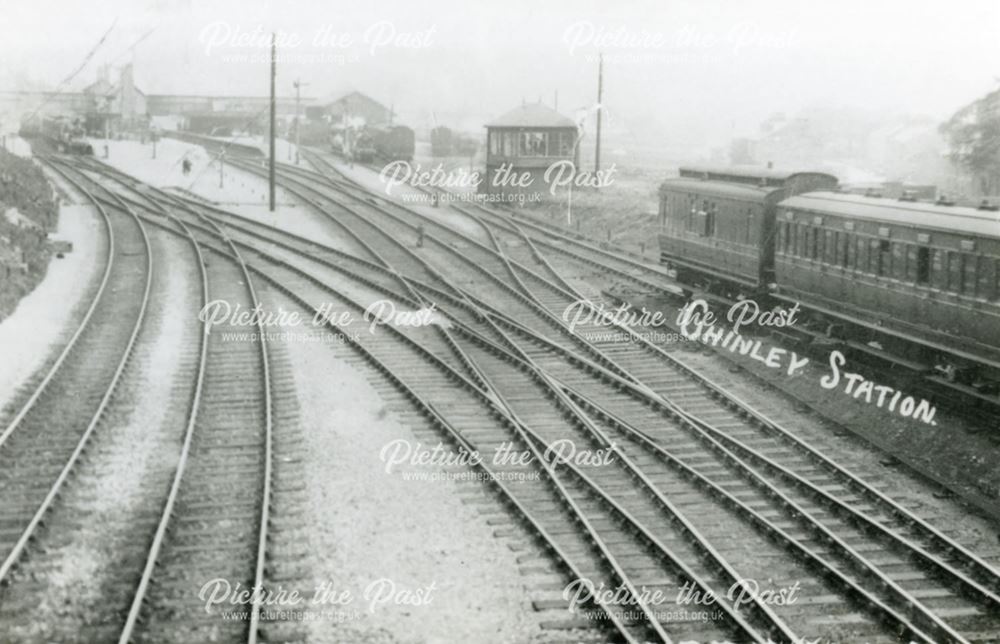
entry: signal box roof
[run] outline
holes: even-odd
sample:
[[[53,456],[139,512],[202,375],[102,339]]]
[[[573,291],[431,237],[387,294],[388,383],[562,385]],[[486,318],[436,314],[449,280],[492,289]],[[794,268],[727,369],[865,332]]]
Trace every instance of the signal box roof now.
[[[492,128],[576,128],[576,124],[571,119],[540,103],[521,105],[505,113],[491,122],[487,123],[485,127]]]

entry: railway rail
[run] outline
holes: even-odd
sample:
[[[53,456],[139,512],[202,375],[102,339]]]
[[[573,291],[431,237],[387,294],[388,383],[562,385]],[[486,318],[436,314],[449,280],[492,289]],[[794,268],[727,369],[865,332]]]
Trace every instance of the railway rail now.
[[[961,628],[974,635],[984,615],[979,609],[972,606],[954,612],[939,608],[933,611],[897,582],[923,582],[919,573],[914,578],[894,580],[877,569],[883,566],[905,566],[907,562],[893,561],[877,566],[845,542],[850,539],[867,538],[864,531],[876,528],[882,521],[866,515],[872,510],[859,503],[853,507],[844,500],[848,498],[847,489],[838,489],[828,480],[820,478],[811,482],[797,477],[804,464],[808,470],[809,464],[800,462],[783,466],[760,454],[760,447],[755,442],[756,451],[737,437],[740,433],[728,428],[722,432],[712,423],[719,424],[719,419],[708,421],[691,412],[681,409],[666,396],[655,394],[635,381],[625,378],[573,353],[573,349],[555,343],[545,337],[534,334],[511,320],[505,320],[509,326],[506,333],[496,326],[504,321],[498,312],[492,312],[493,324],[491,329],[481,328],[475,331],[475,325],[482,323],[483,316],[471,316],[462,323],[469,326],[475,342],[492,344],[495,351],[497,340],[522,353],[520,358],[529,365],[531,361],[523,347],[531,344],[546,348],[547,368],[556,374],[558,365],[552,365],[552,354],[563,353],[562,362],[577,364],[577,370],[560,374],[559,389],[604,422],[620,431],[624,428],[635,428],[635,419],[641,418],[639,411],[632,411],[636,417],[626,420],[622,410],[610,411],[597,401],[620,400],[619,396],[583,391],[582,372],[600,373],[603,368],[602,380],[614,383],[615,391],[624,390],[647,407],[652,400],[662,416],[671,416],[682,419],[697,438],[691,445],[685,445],[683,451],[697,443],[710,446],[709,452],[713,452],[742,478],[761,479],[760,471],[767,470],[772,478],[762,482],[770,497],[780,497],[785,513],[800,518],[809,517],[805,522],[810,532],[819,536],[816,543],[809,544],[816,550],[825,545],[838,553],[844,570],[853,568],[856,572],[859,566],[864,574],[875,576],[875,587],[882,589],[899,611],[883,605],[878,612],[920,639],[932,637],[960,641],[965,637],[939,617],[939,613],[948,613],[950,617],[958,619],[968,618]],[[922,546],[915,547],[908,539],[883,528],[881,537],[906,552],[904,559],[912,557],[918,559],[921,565],[930,565],[939,574],[950,578],[948,584],[953,582],[963,585],[965,596],[973,597],[972,604],[985,602],[986,606],[995,606],[995,570],[952,541],[888,499],[880,499],[875,495],[877,500],[892,511],[896,520],[927,542],[927,550]],[[479,384],[497,393],[488,376],[479,365],[484,361],[496,368],[497,363],[480,353],[478,360],[468,358],[468,345],[462,345],[466,354],[461,361]],[[668,452],[661,443],[658,450],[660,463],[672,462],[676,466],[685,465],[703,478],[712,479],[713,472],[703,472],[686,462],[692,457],[667,459]],[[941,551],[958,558],[958,567],[969,570],[971,575],[983,581],[976,581],[928,550],[931,546],[941,546]],[[847,583],[848,595],[856,594],[859,589],[851,586],[851,575],[835,566],[827,566],[831,577]],[[937,589],[919,588],[922,597],[944,599],[944,603],[957,601],[959,596]],[[633,434],[641,443],[656,442],[650,435],[655,433],[655,428]],[[464,302],[468,305],[472,300],[467,292],[456,298],[456,306]],[[799,548],[810,540],[799,537],[788,539],[788,544],[797,543]],[[726,477],[715,472],[715,493]],[[756,436],[751,435],[755,441],[765,439],[753,425],[739,429],[754,429]],[[519,333],[524,338],[518,342],[511,342],[508,333]],[[826,507],[804,509],[805,504],[818,501]],[[845,539],[842,535],[852,527],[859,532]],[[879,600],[873,597],[865,597],[866,603],[878,605]],[[863,486],[859,488],[870,496],[875,489]],[[743,489],[735,486],[730,493],[733,498]],[[646,423],[663,423],[663,417],[647,420]],[[395,281],[399,281],[399,274],[382,267],[390,273]],[[848,479],[855,486],[863,484],[858,478]],[[784,482],[785,488],[776,488],[775,483],[780,480]],[[761,422],[760,414],[751,414],[756,421]],[[327,269],[343,270],[332,263]],[[401,280],[412,288],[413,280]],[[742,406],[742,413],[755,412]],[[595,378],[590,377],[590,387],[594,386]],[[434,286],[426,285],[428,291],[433,292]],[[753,460],[753,467],[742,460]],[[398,244],[393,247],[395,253],[400,248]],[[283,244],[290,247],[287,237]],[[837,520],[825,515],[837,515]],[[675,436],[669,436],[671,441],[677,440]],[[373,237],[371,246],[378,240]],[[579,369],[581,363],[587,369]],[[314,256],[307,261],[315,262]],[[839,499],[832,495],[842,495]],[[899,574],[895,577],[907,577]]]
[[[569,272],[578,273],[581,266],[597,269],[600,280],[605,283],[608,275],[620,280],[610,287],[616,291],[620,285],[629,285],[620,294],[613,296],[611,304],[616,305],[637,294],[659,296],[658,305],[681,307],[691,297],[691,291],[687,286],[675,284],[671,273],[648,263],[621,249],[611,249],[547,222],[513,210],[492,208],[473,202],[469,207],[454,206],[454,210],[471,218],[483,220],[484,225],[510,232],[522,238],[537,261],[574,267]],[[916,369],[913,362],[860,342],[830,338],[820,323],[808,322],[804,325],[783,328],[772,335],[783,342],[791,342],[799,352],[823,358],[833,344],[852,359],[867,363],[880,370],[885,380],[923,395],[940,398],[941,405],[961,414],[974,414],[977,418],[986,417],[990,423],[1000,416],[1000,399],[984,394],[969,386],[950,381],[933,370]],[[322,156],[311,150],[306,156],[314,166],[335,173],[346,181],[352,181]],[[711,293],[698,293],[702,297],[725,310],[734,304],[734,300]],[[451,197],[455,195],[440,188],[416,188],[438,199],[441,194]],[[587,298],[599,303],[602,298],[587,292]],[[542,250],[548,251],[552,258],[544,259]],[[902,366],[903,376],[898,373]]]
[[[601,542],[614,527],[605,528],[599,537],[591,528],[589,544],[586,532],[582,536],[577,529],[567,529],[575,523],[596,521],[597,510],[591,510],[586,517],[581,516],[574,501],[551,474],[543,477],[537,468],[544,468],[545,461],[536,457],[534,466],[505,471],[506,476],[498,476],[495,472],[490,478],[495,481],[508,481],[507,486],[522,488],[516,491],[508,490],[508,496],[519,504],[530,504],[535,523],[535,528],[540,535],[550,534],[549,545],[560,551],[574,552],[574,560],[580,560],[579,549],[595,551],[588,559],[589,565],[576,571],[578,575],[586,574],[600,582],[604,581],[598,575],[608,575],[607,583],[617,585],[621,572],[613,565],[598,565],[602,562],[614,561],[613,556]],[[405,337],[398,333],[378,334],[366,339],[371,343],[366,349],[381,361],[393,360],[392,373],[415,374],[411,388],[423,391],[430,389],[429,394],[437,399],[435,403],[427,402],[425,408],[437,414],[443,413],[459,415],[464,418],[478,418],[489,419],[497,413],[497,408],[489,409],[496,404],[496,399],[486,395],[474,384],[445,363],[412,343],[409,353],[416,351],[439,370],[448,370],[451,382],[442,380],[439,374],[430,374],[422,378],[427,367],[421,368],[421,362],[412,360],[399,344],[398,340]],[[618,608],[608,606],[607,611],[610,620],[624,632],[628,641],[646,641],[651,634],[665,636],[659,624],[652,620],[624,620],[616,616]],[[319,283],[314,280],[308,280],[285,267],[283,283],[299,285],[297,291],[315,292]],[[471,408],[456,395],[455,379],[459,379],[478,401],[479,409]],[[516,440],[517,436],[508,425],[507,431],[492,425],[496,420],[477,431],[488,432],[495,436]],[[464,436],[473,433],[473,428],[466,428],[452,436],[470,449],[475,449]],[[315,296],[314,304],[306,306],[315,310],[319,302],[327,300],[332,295],[330,287],[326,287],[321,295]],[[554,498],[551,488],[546,497],[539,499],[536,495],[540,485],[547,485],[562,493]],[[338,303],[360,310],[362,306],[342,296]],[[570,517],[553,515],[552,508],[565,507]],[[397,342],[381,347],[389,337],[394,337]],[[532,447],[522,440],[521,446]],[[620,539],[628,533],[618,533]],[[543,509],[538,509],[540,502],[544,505]],[[293,290],[287,292],[291,298]],[[521,474],[517,478],[510,474]],[[338,328],[338,333],[345,331]]]
[[[5,421],[0,437],[0,497],[6,499],[0,516],[4,529],[0,534],[0,582],[10,581],[16,567],[43,529],[47,517],[84,456],[95,433],[100,431],[104,414],[109,407],[133,352],[145,319],[154,267],[149,239],[139,218],[112,212],[95,203],[103,227],[104,271],[83,317],[56,359],[13,416]]]
[[[246,587],[264,587],[273,467],[271,382],[264,336],[250,342],[223,342],[221,333],[199,335],[199,356],[184,425],[170,445],[179,447],[177,454],[165,456],[176,465],[167,490],[150,504],[159,508],[159,519],[145,525],[148,533],[132,535],[144,554],[124,559],[138,563],[134,569],[124,565],[115,584],[118,591],[107,596],[110,604],[120,597],[123,605],[110,611],[122,621],[110,618],[87,631],[93,640],[123,642],[160,641],[164,638],[256,642],[260,628],[260,599],[248,606],[249,619],[222,620],[218,614],[207,615],[197,594],[201,584],[220,577],[239,581]],[[248,272],[237,254],[213,250],[223,261],[208,260],[201,245],[182,222],[172,217],[163,204],[147,196],[142,207],[159,212],[161,220],[153,220],[72,163],[50,158],[49,164],[105,213],[168,231],[189,244],[198,267],[202,305],[211,297],[230,298],[252,308],[257,298]]]
[[[940,533],[879,493],[870,486],[866,485],[856,477],[851,476],[846,470],[799,442],[793,441],[800,450],[804,450],[809,458],[814,461],[818,460],[827,471],[846,479],[852,488],[862,490],[869,500],[873,499],[879,504],[888,509],[907,530],[914,529],[919,533],[919,538],[927,539],[940,545],[943,537]],[[753,409],[746,409],[745,404],[736,408],[743,413],[749,412],[752,418],[763,421],[762,424],[767,425],[769,429],[778,430],[783,438],[792,439],[791,434],[769,421]],[[980,573],[984,573],[991,583],[995,583],[995,574],[990,567],[976,557],[967,557],[971,553],[966,552],[967,562]],[[797,478],[796,485],[805,485],[814,492],[837,483],[824,479],[821,475],[811,482]],[[808,468],[811,464],[790,460],[785,467],[778,465],[778,469],[786,479],[789,474],[804,466]],[[694,395],[688,395],[688,399],[702,400],[705,396],[693,391]],[[720,419],[726,422],[735,422],[739,418],[733,418],[731,413]],[[988,591],[987,595],[991,604],[995,602],[995,594]],[[849,496],[846,489],[837,491],[845,497]],[[948,553],[950,546],[945,545],[943,551]],[[739,402],[729,397],[730,404]],[[721,393],[717,391],[710,392],[717,396]],[[836,501],[827,495],[827,501]],[[841,505],[841,509],[850,509]],[[911,574],[920,574],[916,570]],[[853,516],[857,518],[856,511]],[[650,369],[644,370],[649,373]]]

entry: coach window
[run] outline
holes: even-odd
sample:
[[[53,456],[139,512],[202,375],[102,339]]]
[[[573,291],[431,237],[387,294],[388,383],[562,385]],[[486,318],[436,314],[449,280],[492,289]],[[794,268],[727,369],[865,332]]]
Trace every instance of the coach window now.
[[[887,240],[879,240],[876,270],[876,274],[880,276],[885,276],[891,266],[891,251],[890,242]]]
[[[994,260],[994,274],[993,291],[995,300],[1000,301],[1000,260]]]
[[[970,254],[965,257],[964,267],[964,276],[963,280],[964,292],[973,295],[978,295],[977,290],[977,280],[979,256]]]
[[[907,245],[900,242],[892,242],[893,266],[892,277],[899,280],[904,281],[908,280],[907,253]]]
[[[930,250],[928,247],[918,247],[917,251],[916,266],[917,270],[916,281],[919,284],[930,284],[931,269]]]
[[[994,271],[996,267],[996,262],[986,257],[980,257],[979,265],[977,291],[980,298],[991,300],[995,299],[997,293],[992,289],[995,282]]]
[[[714,202],[706,208],[705,225],[705,236],[710,237],[715,237],[715,226],[716,220],[717,206]]]
[[[840,249],[841,257],[841,265],[846,268],[850,268],[852,258],[853,239],[849,233],[842,233]]]
[[[817,261],[822,261],[820,238],[821,231],[817,228],[811,226],[810,230],[811,244],[809,250],[809,258]]]
[[[948,290],[958,293],[963,292],[964,257],[961,253],[953,252],[949,252],[949,269]]]

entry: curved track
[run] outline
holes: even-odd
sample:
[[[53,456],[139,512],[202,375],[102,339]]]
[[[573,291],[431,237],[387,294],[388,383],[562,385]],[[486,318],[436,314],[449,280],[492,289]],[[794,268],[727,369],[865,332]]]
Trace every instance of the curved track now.
[[[507,429],[460,428],[442,418],[447,434],[462,447],[480,449],[469,437],[477,436],[487,448],[508,439],[533,452],[554,496],[546,506],[518,506],[573,574],[585,570],[571,562],[575,546],[557,547],[553,531],[540,523],[548,507],[563,507],[602,561],[603,581],[623,586],[636,598],[649,560],[628,571],[608,545],[622,538],[603,539],[594,525],[626,526],[634,541],[625,559],[643,554],[667,566],[676,583],[693,582],[715,588],[719,597],[735,575],[752,568],[736,543],[726,542],[727,520],[733,529],[753,533],[770,555],[763,568],[801,575],[798,565],[811,569],[817,580],[814,596],[835,596],[821,603],[819,615],[842,614],[847,636],[876,638],[883,626],[924,641],[972,641],[995,634],[997,572],[983,560],[716,384],[685,369],[655,347],[613,342],[599,348],[573,340],[551,312],[574,293],[506,257],[494,238],[494,250],[432,221],[440,253],[454,256],[438,268],[398,241],[416,228],[370,199],[341,189],[335,182],[290,171],[284,178],[292,190],[368,248],[373,262],[302,240],[191,202],[185,208],[223,221],[229,234],[239,235],[250,266],[270,265],[269,282],[283,285],[290,298],[315,289],[331,294],[332,274],[354,278],[362,301],[339,295],[361,313],[376,292],[412,306],[445,301],[456,329],[420,333],[412,349],[506,421]],[[728,616],[726,631],[785,639],[815,631],[819,617],[808,608],[791,607],[780,615],[758,604]],[[405,382],[398,374],[414,372],[416,362],[400,364],[355,340],[353,345],[437,415],[443,401],[439,375]],[[544,458],[545,450],[564,438],[614,453],[614,466],[591,470]],[[623,620],[615,626],[626,636],[670,638],[648,604],[638,631]],[[504,309],[514,296],[545,332],[522,325],[518,316]],[[476,269],[475,293],[453,278]],[[663,533],[676,521],[683,527],[665,543]],[[669,376],[660,375],[667,364],[676,368]],[[507,277],[503,285],[489,268]],[[500,486],[509,500],[518,496]],[[375,337],[404,336],[396,331]],[[725,553],[711,544],[726,543]]]

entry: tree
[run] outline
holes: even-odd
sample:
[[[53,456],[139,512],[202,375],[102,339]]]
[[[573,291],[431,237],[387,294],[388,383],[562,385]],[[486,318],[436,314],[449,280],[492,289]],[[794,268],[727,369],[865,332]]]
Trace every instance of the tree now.
[[[977,190],[983,194],[1000,194],[1000,89],[962,108],[940,127],[941,134],[946,137],[950,148],[949,159],[971,177]]]

